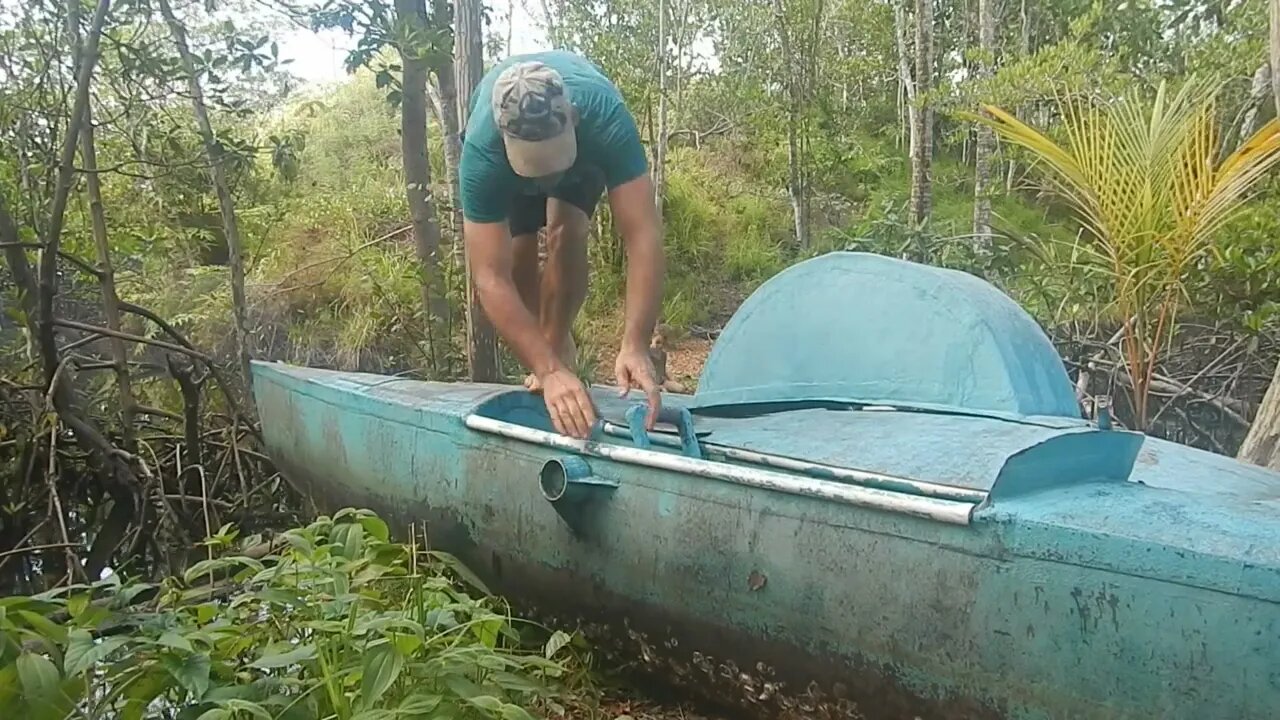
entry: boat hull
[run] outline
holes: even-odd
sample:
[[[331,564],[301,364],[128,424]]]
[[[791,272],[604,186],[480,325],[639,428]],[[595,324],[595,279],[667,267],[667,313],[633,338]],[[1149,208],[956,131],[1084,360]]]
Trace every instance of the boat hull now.
[[[600,630],[592,635],[711,700],[755,709],[760,717],[973,718],[1015,718],[1259,720],[1280,715],[1280,607],[1272,597],[1223,592],[1079,562],[1078,557],[1112,541],[1063,530],[1055,542],[1048,524],[1023,521],[1058,501],[1035,494],[976,512],[970,525],[952,523],[587,457],[592,476],[614,486],[600,501],[567,511],[548,502],[538,481],[545,464],[573,454],[468,428],[474,409],[510,387],[406,383],[399,398],[319,373],[256,365],[255,392],[269,452],[285,476],[326,512],[352,505],[372,508],[396,524],[425,523],[430,543],[457,555],[497,593]],[[1121,505],[1136,488],[1103,486],[1072,490],[1081,501]]]

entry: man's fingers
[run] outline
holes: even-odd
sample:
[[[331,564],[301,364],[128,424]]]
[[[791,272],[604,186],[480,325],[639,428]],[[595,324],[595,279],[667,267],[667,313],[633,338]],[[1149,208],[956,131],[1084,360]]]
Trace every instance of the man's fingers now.
[[[552,422],[553,426],[558,433],[568,435],[562,415],[561,411],[554,402],[547,402],[548,413]]]
[[[660,394],[655,386],[647,390],[648,404],[648,413],[646,419],[646,429],[652,431],[656,425],[661,405]]]
[[[582,436],[584,439],[589,436],[596,419],[595,406],[589,394],[582,388],[575,396],[582,423]]]
[[[619,397],[626,397],[632,386],[632,384],[629,367],[624,366],[618,370],[616,378],[619,389]]]
[[[565,414],[574,430],[573,435],[584,440],[589,434],[591,426],[590,413],[584,405],[578,393],[573,393],[565,402]]]

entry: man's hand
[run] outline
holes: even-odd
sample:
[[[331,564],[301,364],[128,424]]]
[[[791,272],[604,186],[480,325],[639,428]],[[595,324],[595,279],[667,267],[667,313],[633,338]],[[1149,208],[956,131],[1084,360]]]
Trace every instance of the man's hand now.
[[[587,439],[597,418],[596,408],[582,381],[572,371],[562,367],[538,378],[542,387],[542,392],[549,415],[556,430],[562,434],[581,439]]]
[[[620,388],[620,396],[624,396],[632,389],[640,389],[647,395],[648,405],[645,426],[647,430],[652,431],[656,424],[658,414],[661,406],[660,387],[656,380],[656,372],[647,349],[631,348],[624,348],[617,357],[615,368],[617,383]]]

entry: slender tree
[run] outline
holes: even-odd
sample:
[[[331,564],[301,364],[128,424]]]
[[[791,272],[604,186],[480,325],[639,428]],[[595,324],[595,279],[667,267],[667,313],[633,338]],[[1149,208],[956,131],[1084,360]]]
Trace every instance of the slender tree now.
[[[236,211],[225,171],[225,150],[215,135],[209,116],[194,56],[188,43],[186,28],[176,16],[168,0],[159,0],[158,7],[168,27],[178,52],[186,79],[193,112],[208,164],[210,178],[217,196],[226,241],[228,246],[235,342],[246,404],[252,414],[254,406],[250,360],[252,354],[248,329],[243,248]]]
[[[803,85],[801,64],[802,60],[798,57],[782,0],[773,0],[774,22],[781,50],[788,99],[787,108],[788,169],[788,191],[793,214],[797,245],[802,248],[809,247],[809,232],[802,174],[802,147],[800,133],[801,115],[803,107]]]
[[[934,7],[933,0],[915,0],[915,74],[914,79],[917,109],[912,125],[910,205],[912,224],[917,227],[923,226],[931,214],[931,169],[933,138],[933,114],[929,94],[933,86],[933,19]]]
[[[975,152],[975,166],[973,241],[976,248],[983,252],[989,251],[991,242],[991,160],[995,147],[995,133],[986,125],[978,125]],[[995,0],[978,0],[979,75],[982,79],[991,77],[994,65],[995,43],[995,14],[992,7]]]
[[[421,297],[427,324],[429,348],[433,371],[438,371],[439,363],[433,326],[446,312],[443,306],[443,283],[438,255],[441,237],[432,201],[430,167],[427,148],[427,99],[428,66],[423,52],[411,40],[400,44],[399,52],[402,65],[401,112],[401,141],[406,198],[409,207],[415,245],[424,274],[421,289]],[[403,37],[422,38],[428,25],[424,0],[395,0],[396,21],[403,29]]]
[[[658,19],[657,41],[655,52],[658,81],[658,126],[657,135],[654,139],[654,159],[653,172],[655,199],[659,213],[663,211],[663,199],[665,195],[665,169],[669,130],[667,124],[668,104],[667,39],[667,26],[666,19],[668,7],[668,0],[659,0],[657,7]]]
[[[482,13],[479,0],[458,0],[458,30],[455,41],[455,55],[458,125],[465,127],[469,119],[475,91],[483,75]],[[496,334],[480,303],[478,294],[473,285],[469,256],[464,253],[467,300],[467,349],[470,378],[476,382],[497,382],[500,378]]]

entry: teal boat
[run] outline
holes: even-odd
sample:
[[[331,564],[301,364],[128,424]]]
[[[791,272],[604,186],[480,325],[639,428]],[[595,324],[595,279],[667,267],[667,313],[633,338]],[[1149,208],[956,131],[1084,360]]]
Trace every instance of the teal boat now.
[[[620,629],[643,660],[714,700],[737,703],[759,717],[1273,720],[1280,716],[1280,475],[1221,456],[1115,428],[1105,414],[1085,420],[1064,364],[1039,326],[1006,295],[971,275],[870,254],[839,252],[794,265],[765,283],[744,303],[718,338],[693,395],[665,395],[661,425],[645,433],[641,398],[594,386],[603,421],[585,442],[554,433],[540,398],[514,386],[437,383],[262,363],[254,365],[254,389],[269,452],[285,476],[324,509],[367,506],[400,523],[424,522],[433,545],[457,554],[496,592],[592,624]]]

